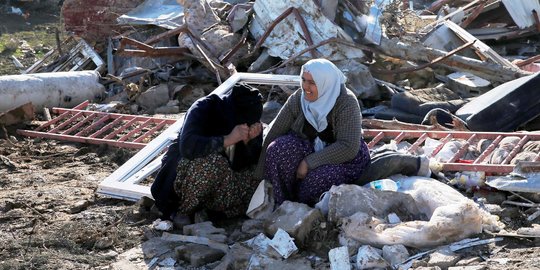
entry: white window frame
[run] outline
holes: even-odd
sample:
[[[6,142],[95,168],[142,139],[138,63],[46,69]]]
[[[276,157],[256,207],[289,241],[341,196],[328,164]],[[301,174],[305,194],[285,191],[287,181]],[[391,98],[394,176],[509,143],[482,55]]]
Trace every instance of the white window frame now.
[[[184,121],[183,117],[162,133],[116,170],[99,184],[96,192],[101,195],[105,196],[133,201],[136,201],[145,196],[152,198],[149,186],[138,184],[160,168],[161,164],[162,153],[165,148],[169,146],[178,135]],[[299,87],[301,82],[300,76],[296,75],[278,75],[266,74],[244,73],[235,73],[212,92],[211,94],[220,94],[225,93],[231,89],[237,82],[244,82],[249,84],[266,85],[282,85]]]

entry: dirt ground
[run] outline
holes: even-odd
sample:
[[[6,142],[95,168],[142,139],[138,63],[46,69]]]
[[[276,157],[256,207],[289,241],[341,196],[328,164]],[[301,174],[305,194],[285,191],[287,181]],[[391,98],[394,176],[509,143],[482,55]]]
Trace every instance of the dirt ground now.
[[[16,134],[16,128],[30,129],[34,127],[23,125],[0,130],[0,269],[108,269],[111,264],[119,260],[119,254],[138,246],[148,238],[148,234],[156,233],[149,228],[156,216],[136,203],[99,196],[95,193],[98,184],[133,155],[134,151],[103,146],[69,143],[50,140],[25,138]],[[463,257],[479,261],[488,269],[540,269],[540,241],[530,238],[504,237],[503,241],[458,251]],[[28,20],[16,15],[1,15],[0,27],[2,35],[14,34],[22,31],[54,33],[52,29],[59,23],[58,12],[41,12],[33,10]],[[502,221],[512,230],[538,222],[538,218],[531,222],[526,221],[526,208],[503,206]],[[0,67],[10,65],[8,53],[1,53]],[[16,69],[2,69],[3,74],[17,74]],[[414,265],[418,267],[425,265],[425,259]],[[493,236],[484,234],[477,237],[488,238]],[[237,221],[236,226],[242,225]]]

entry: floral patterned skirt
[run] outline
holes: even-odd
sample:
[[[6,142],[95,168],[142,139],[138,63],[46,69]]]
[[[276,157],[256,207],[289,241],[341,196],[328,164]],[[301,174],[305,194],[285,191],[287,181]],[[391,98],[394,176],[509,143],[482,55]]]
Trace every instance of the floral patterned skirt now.
[[[277,205],[281,204],[285,200],[301,202],[310,205],[317,203],[321,194],[330,189],[333,185],[350,184],[355,182],[369,166],[370,162],[369,150],[366,143],[362,141],[360,149],[355,158],[350,161],[338,164],[331,164],[323,165],[309,171],[303,180],[296,179],[296,171],[301,161],[308,155],[314,152],[313,143],[294,134],[288,134],[277,138],[269,145],[265,162],[265,179],[271,182],[273,186],[275,201]]]
[[[197,158],[193,160],[182,158],[179,162],[177,169],[177,176],[174,187],[176,192],[180,199],[180,204],[178,211],[183,214],[189,215],[199,210],[205,209],[223,213],[228,217],[243,215],[246,211],[252,196],[259,182],[253,178],[253,171],[248,169],[238,172],[231,169],[226,157],[216,153],[202,158]]]

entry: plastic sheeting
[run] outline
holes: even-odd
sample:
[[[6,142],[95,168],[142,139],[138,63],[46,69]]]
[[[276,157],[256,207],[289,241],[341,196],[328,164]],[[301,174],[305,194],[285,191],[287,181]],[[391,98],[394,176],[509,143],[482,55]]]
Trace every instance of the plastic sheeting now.
[[[168,29],[175,29],[182,25],[183,21],[184,13],[183,7],[174,0],[147,0],[136,8],[124,15],[120,16],[117,20],[119,24],[139,24],[143,25],[150,24],[159,26]]]
[[[397,179],[400,183],[400,191],[411,195],[420,211],[428,217],[428,221],[420,220],[407,221],[395,224],[389,224],[384,217],[373,216],[372,214],[360,211],[342,220],[342,228],[344,236],[355,240],[362,244],[377,246],[402,244],[406,246],[421,248],[435,246],[460,240],[480,232],[484,229],[495,231],[502,226],[496,217],[483,210],[475,203],[447,185],[432,179],[420,177],[405,177]]]
[[[502,0],[503,4],[518,27],[522,29],[535,25],[535,21],[532,10],[540,11],[540,4],[538,0]]]

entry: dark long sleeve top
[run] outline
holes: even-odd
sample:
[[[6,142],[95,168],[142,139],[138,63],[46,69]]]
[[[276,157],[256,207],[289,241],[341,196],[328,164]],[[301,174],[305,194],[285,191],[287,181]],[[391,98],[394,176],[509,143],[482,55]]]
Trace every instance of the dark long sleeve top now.
[[[229,96],[221,97],[217,95],[210,95],[195,102],[188,111],[185,117],[184,125],[179,134],[179,139],[180,155],[185,158],[192,159],[203,157],[213,153],[224,153],[224,148],[223,146],[224,136],[229,134],[234,128],[238,124],[235,115],[233,106]],[[252,165],[256,164],[261,148],[262,140],[262,134],[256,138],[249,141],[247,145],[242,142],[238,142],[235,146],[234,158],[231,162],[231,166],[233,170],[240,170]]]

